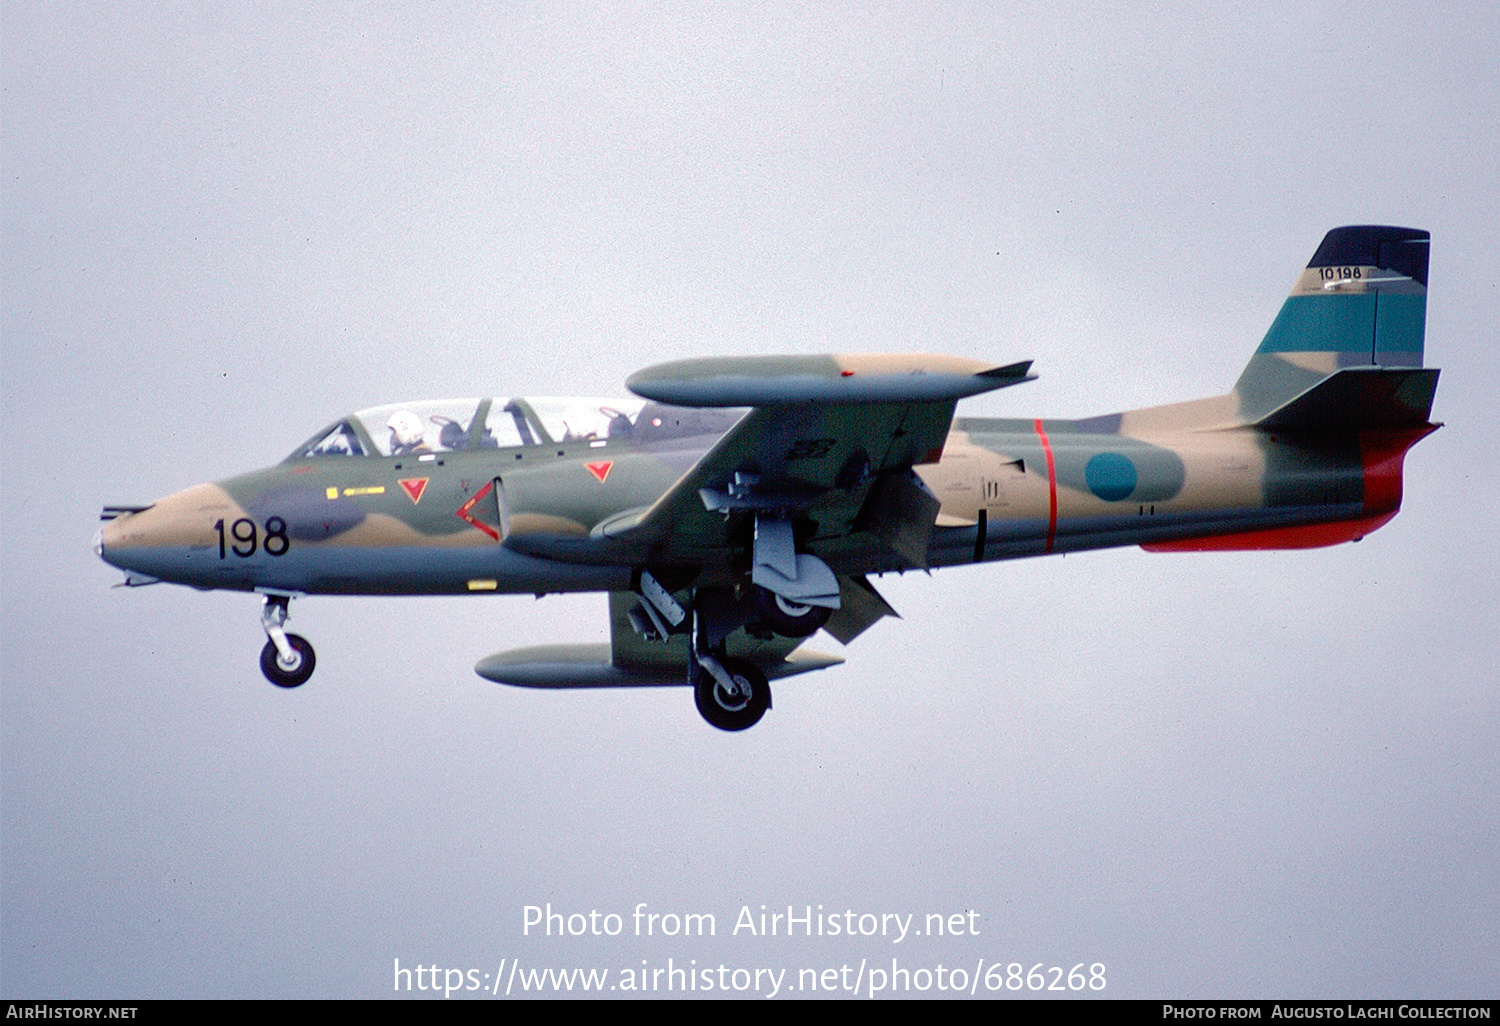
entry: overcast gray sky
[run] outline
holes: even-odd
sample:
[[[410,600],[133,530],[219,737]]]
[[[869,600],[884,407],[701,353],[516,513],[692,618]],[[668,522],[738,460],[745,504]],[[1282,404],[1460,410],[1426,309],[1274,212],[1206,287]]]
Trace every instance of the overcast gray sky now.
[[[0,988],[9,997],[387,996],[395,962],[496,974],[507,967],[782,969],[1104,964],[1108,996],[1497,996],[1500,979],[1500,701],[1497,697],[1496,383],[1500,16],[1494,4],[1029,5],[567,5],[37,4],[3,0],[3,521]],[[127,591],[87,547],[101,504],[138,502],[275,461],[341,412],[386,401],[473,394],[616,394],[641,365],[691,355],[928,350],[1003,362],[1034,358],[1040,381],[961,406],[969,414],[1082,416],[1225,392],[1328,227],[1392,222],[1433,232],[1426,358],[1444,371],[1434,415],[1448,425],[1409,454],[1402,515],[1360,544],[1307,552],[1164,556],[1124,550],[883,579],[899,612],[848,648],[846,666],[783,684],[759,727],[731,737],[702,723],[685,688],[551,694],[502,688],[471,673],[479,657],[520,644],[605,640],[604,598],[301,599],[293,623],[319,647],[317,677],[291,694],[260,678],[257,600],[165,586]],[[731,932],[741,908],[914,915],[975,910],[977,937],[766,938]],[[621,914],[621,937],[526,935],[524,908]],[[631,911],[715,914],[715,938],[635,938]]]

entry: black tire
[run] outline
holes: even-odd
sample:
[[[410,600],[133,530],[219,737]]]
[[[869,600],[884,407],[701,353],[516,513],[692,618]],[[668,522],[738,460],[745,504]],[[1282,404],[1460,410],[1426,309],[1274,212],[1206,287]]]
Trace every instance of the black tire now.
[[[288,633],[287,640],[298,656],[297,666],[287,668],[282,664],[276,646],[269,639],[261,652],[260,663],[263,674],[271,683],[283,688],[294,688],[306,682],[314,672],[316,660],[313,648],[307,640],[299,635]]]
[[[799,638],[808,637],[826,624],[834,611],[824,606],[803,605],[792,602],[758,585],[754,588],[754,602],[757,618],[776,633],[788,637]]]
[[[728,695],[710,673],[695,665],[694,692],[696,705],[703,718],[716,728],[727,731],[741,731],[753,726],[761,719],[771,702],[770,688],[766,676],[755,664],[739,659],[724,659],[721,664],[735,681],[749,686],[749,696]]]

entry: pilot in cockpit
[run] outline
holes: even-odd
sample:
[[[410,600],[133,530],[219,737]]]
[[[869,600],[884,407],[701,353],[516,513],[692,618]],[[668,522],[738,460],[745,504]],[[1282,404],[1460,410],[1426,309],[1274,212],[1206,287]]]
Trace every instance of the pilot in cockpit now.
[[[391,456],[409,454],[428,453],[432,450],[426,443],[421,418],[410,410],[400,410],[391,416],[386,425],[391,431],[390,452]]]

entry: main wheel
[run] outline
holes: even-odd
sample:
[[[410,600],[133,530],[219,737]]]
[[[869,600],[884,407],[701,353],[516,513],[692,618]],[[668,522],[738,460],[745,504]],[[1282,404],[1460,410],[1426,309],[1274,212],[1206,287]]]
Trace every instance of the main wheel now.
[[[699,713],[712,725],[724,731],[740,731],[755,725],[763,716],[771,701],[769,685],[765,674],[753,663],[737,659],[723,659],[722,665],[736,685],[735,693],[730,693],[707,671],[695,666],[694,685],[695,700]]]
[[[268,640],[261,653],[260,663],[263,674],[271,683],[284,688],[294,688],[306,682],[311,676],[315,667],[315,653],[310,643],[300,635],[288,633],[286,637],[294,652],[294,660],[289,664],[283,661],[274,643]]]
[[[787,637],[800,638],[809,636],[825,625],[834,611],[826,607],[796,603],[757,585],[754,590],[754,606],[759,619],[776,633]]]

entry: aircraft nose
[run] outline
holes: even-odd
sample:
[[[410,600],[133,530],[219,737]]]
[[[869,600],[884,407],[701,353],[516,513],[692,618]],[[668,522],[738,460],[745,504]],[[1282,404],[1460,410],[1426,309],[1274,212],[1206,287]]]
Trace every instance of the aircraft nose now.
[[[100,519],[105,523],[93,535],[92,548],[98,557],[113,564],[115,562],[111,557],[115,548],[117,548],[120,534],[116,520],[121,517],[133,515],[139,509],[105,506],[101,513]],[[110,535],[106,539],[106,532]]]
[[[148,506],[104,506],[100,514],[101,526],[94,534],[92,545],[96,555],[108,562],[115,562],[111,557],[117,555],[127,537],[137,540],[142,539],[142,533],[135,524],[127,531],[124,523],[154,507]]]
[[[152,508],[148,506],[135,507],[117,506],[105,506],[101,512],[100,518],[103,523],[93,536],[92,547],[96,555],[107,563],[128,571],[133,569],[130,553],[131,545],[127,543],[127,539],[134,543],[149,542],[151,531],[141,532],[138,525],[126,526],[126,522]]]
[[[237,506],[222,488],[214,484],[202,484],[167,497],[149,506],[107,506],[101,513],[102,525],[95,538],[95,550],[104,561],[135,575],[147,575],[153,578],[180,579],[190,563],[197,565],[218,552],[214,524],[223,518],[236,516]],[[127,583],[150,583],[137,581],[127,578]]]

